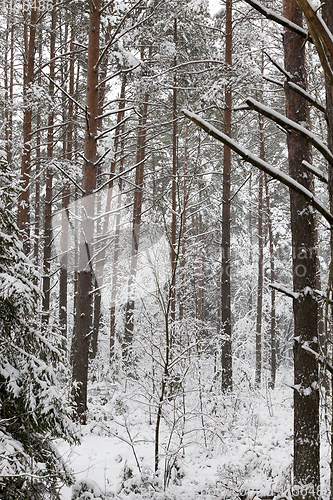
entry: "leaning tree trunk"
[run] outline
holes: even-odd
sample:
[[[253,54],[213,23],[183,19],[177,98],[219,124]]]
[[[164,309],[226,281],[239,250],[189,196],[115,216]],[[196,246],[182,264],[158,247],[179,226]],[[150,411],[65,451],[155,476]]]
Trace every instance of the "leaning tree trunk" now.
[[[231,160],[231,151],[228,146],[224,146],[223,175],[223,191],[222,222],[222,243],[221,298],[221,323],[223,339],[222,342],[222,390],[225,392],[232,390],[232,351],[231,328],[230,270],[230,194]],[[232,0],[226,0],[226,40],[225,57],[226,67],[231,71],[232,59]],[[225,97],[225,123],[224,132],[231,138],[231,120],[232,94],[230,86],[226,86]]]
[[[81,423],[86,423],[87,399],[88,358],[90,338],[92,331],[93,297],[92,293],[94,280],[94,274],[92,269],[89,242],[92,242],[94,227],[94,192],[96,184],[96,174],[95,163],[97,159],[97,134],[98,100],[99,94],[97,86],[98,82],[98,68],[99,48],[100,14],[101,0],[94,0],[90,5],[89,37],[88,48],[87,91],[87,121],[85,134],[84,151],[85,163],[84,161],[82,186],[86,195],[82,200],[80,245],[79,252],[79,262],[77,296],[72,354],[73,358],[73,385],[77,416]]]
[[[295,191],[290,190],[292,243],[293,251],[293,275],[294,291],[300,295],[293,303],[294,315],[294,429],[294,489],[293,499],[298,500],[319,499],[320,476],[319,394],[318,381],[318,372],[315,359],[302,349],[305,342],[314,350],[318,350],[318,333],[317,304],[313,294],[306,291],[316,288],[315,216],[308,202]],[[302,160],[311,161],[311,150],[307,140],[291,132],[287,137],[289,166],[290,175],[310,191],[313,187],[312,175],[301,166]],[[293,77],[293,81],[305,89],[306,83],[304,44],[302,38],[290,31],[284,31],[284,48],[285,68]],[[286,99],[286,113],[288,118],[299,123],[306,123],[308,119],[307,102],[287,85],[285,89]],[[302,25],[302,12],[294,0],[284,0],[283,4],[284,16],[298,25]]]

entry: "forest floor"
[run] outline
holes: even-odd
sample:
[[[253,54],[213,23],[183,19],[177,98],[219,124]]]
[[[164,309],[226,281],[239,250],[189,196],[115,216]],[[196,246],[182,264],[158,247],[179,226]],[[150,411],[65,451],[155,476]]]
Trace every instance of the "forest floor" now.
[[[292,468],[292,430],[293,424],[291,376],[290,372],[279,373],[275,390],[270,390],[265,382],[261,391],[251,389],[247,383],[240,383],[232,395],[209,399],[206,413],[199,416],[188,403],[185,424],[182,418],[184,414],[175,403],[165,418],[161,433],[161,454],[160,463],[165,472],[169,464],[174,464],[168,477],[156,477],[154,473],[154,453],[155,417],[149,405],[144,405],[137,386],[126,386],[126,390],[109,382],[95,381],[90,387],[89,409],[90,407],[89,423],[81,428],[81,444],[70,448],[63,443],[59,443],[59,449],[74,472],[77,491],[85,485],[92,496],[72,495],[71,488],[64,487],[62,491],[63,500],[87,498],[113,498],[135,500],[144,498],[157,500],[238,499],[245,491],[251,499],[272,495],[284,495],[289,499]],[[322,446],[322,497],[326,500],[328,493],[328,465],[326,440],[323,431]],[[182,419],[181,434],[178,426]]]

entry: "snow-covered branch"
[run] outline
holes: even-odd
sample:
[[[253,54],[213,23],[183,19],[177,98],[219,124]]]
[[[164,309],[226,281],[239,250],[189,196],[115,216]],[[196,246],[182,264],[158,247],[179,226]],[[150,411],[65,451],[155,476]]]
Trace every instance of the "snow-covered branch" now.
[[[323,45],[326,50],[332,57],[333,53],[333,36],[317,9],[310,0],[296,0],[298,4],[304,13],[307,20],[315,32],[319,37]]]
[[[288,288],[281,284],[277,283],[270,283],[269,286],[274,289],[293,299],[297,300],[299,297],[299,293],[293,292]]]
[[[307,189],[288,175],[264,161],[248,150],[242,147],[236,142],[213,126],[208,122],[204,120],[199,116],[187,110],[183,110],[184,115],[204,130],[211,136],[230,147],[234,151],[245,160],[279,181],[305,198],[329,223],[331,226],[333,223],[333,216],[325,206]]]
[[[287,130],[292,131],[305,138],[317,149],[321,152],[327,161],[333,166],[333,156],[331,152],[327,146],[318,138],[310,131],[303,126],[287,118],[283,115],[277,112],[270,107],[266,106],[252,98],[246,99],[246,103],[250,108],[255,110],[261,114],[271,119],[282,127]]]
[[[333,374],[333,366],[322,356],[318,353],[312,349],[306,344],[302,344],[301,347],[301,348],[313,357],[321,364],[332,374]]]
[[[318,169],[305,160],[303,160],[302,163],[302,165],[317,177],[318,179],[327,184],[328,182],[328,175],[322,172]]]
[[[307,92],[298,85],[292,82],[293,81],[288,81],[287,84],[294,90],[299,94],[305,98],[308,102],[314,106],[319,110],[324,113],[326,113],[326,108],[317,100],[313,97]]]
[[[333,73],[332,69],[333,55],[333,39],[332,34],[323,20],[316,7],[308,0],[297,0],[298,4],[305,14],[309,30],[316,48],[324,71],[330,86],[331,92],[333,96]]]
[[[307,31],[302,28],[298,25],[290,21],[284,17],[278,14],[271,9],[267,8],[259,2],[255,0],[244,0],[251,6],[256,10],[265,16],[266,18],[274,21],[288,29],[296,33],[307,40],[313,42]]]

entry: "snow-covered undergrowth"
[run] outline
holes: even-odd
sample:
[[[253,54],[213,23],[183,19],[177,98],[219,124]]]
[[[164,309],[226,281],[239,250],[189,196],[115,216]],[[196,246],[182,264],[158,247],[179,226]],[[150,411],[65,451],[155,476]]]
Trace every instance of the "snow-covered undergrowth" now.
[[[207,500],[216,499],[241,498],[245,491],[250,497],[276,494],[289,496],[292,464],[292,394],[290,374],[279,373],[276,390],[271,390],[264,384],[260,392],[253,389],[246,376],[238,380],[231,395],[222,396],[212,384],[203,384],[200,391],[193,376],[193,384],[188,382],[182,393],[171,399],[163,407],[163,422],[160,434],[159,475],[154,474],[154,454],[156,411],[153,400],[147,396],[143,383],[128,380],[124,384],[97,380],[90,385],[89,423],[81,429],[83,443],[70,449],[62,442],[59,447],[76,474],[77,483],[72,493],[70,489],[63,489],[63,500],[82,500],[113,497],[131,500],[145,498],[160,500],[174,499],[189,500],[200,498]]]

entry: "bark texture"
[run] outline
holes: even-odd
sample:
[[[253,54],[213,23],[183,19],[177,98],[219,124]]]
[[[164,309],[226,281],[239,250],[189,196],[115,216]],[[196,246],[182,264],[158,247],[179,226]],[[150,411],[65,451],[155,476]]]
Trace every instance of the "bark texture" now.
[[[87,110],[84,153],[85,159],[83,170],[83,187],[85,195],[82,201],[80,245],[79,252],[79,264],[76,311],[75,316],[73,346],[73,385],[77,416],[81,423],[86,423],[88,365],[90,337],[92,333],[93,296],[92,292],[93,288],[94,278],[91,262],[91,245],[94,229],[94,192],[96,184],[96,170],[95,163],[97,159],[97,142],[96,138],[98,127],[98,99],[99,95],[97,87],[98,81],[98,67],[95,67],[99,57],[100,9],[102,0],[94,0],[90,5],[87,82]]]
[[[315,359],[308,355],[301,347],[306,341],[312,349],[317,350],[318,346],[317,323],[317,302],[308,290],[316,288],[315,216],[307,201],[297,193],[290,189],[292,241],[293,251],[293,275],[294,291],[299,293],[299,299],[293,301],[294,317],[294,382],[295,386],[294,395],[294,476],[293,499],[298,500],[303,499],[307,500],[319,498],[320,477],[319,464],[320,439],[319,434],[319,402],[318,373]],[[313,189],[312,175],[301,166],[302,159],[311,162],[311,150],[307,140],[291,132],[287,137],[288,145],[289,171],[290,175],[309,190]],[[293,82],[306,89],[305,57],[302,37],[287,30],[284,34],[284,48],[285,68],[293,77]],[[299,123],[306,123],[308,119],[307,102],[287,85],[285,87],[287,117]],[[302,26],[302,12],[294,0],[284,0],[283,5],[284,16],[298,25]]]
[[[32,119],[32,108],[29,102],[28,93],[34,78],[35,50],[36,28],[37,18],[38,0],[32,3],[33,5],[30,12],[25,11],[24,38],[24,43],[25,47],[23,72],[24,70],[23,87],[24,108],[23,115],[23,148],[21,170],[21,179],[22,191],[19,197],[18,204],[18,226],[21,231],[23,242],[24,252],[29,254],[30,246],[30,234],[29,189],[31,158],[31,141]]]
[[[230,199],[231,149],[225,145],[224,148],[223,173],[222,222],[222,262],[221,295],[221,322],[223,339],[222,340],[222,391],[228,391],[232,390],[232,350],[231,327],[231,312],[230,289],[231,284],[230,273]],[[232,61],[232,0],[226,0],[226,37],[225,60],[227,68],[231,69]],[[225,124],[224,131],[227,136],[231,137],[231,123],[232,93],[230,87],[226,87],[225,98]]]

